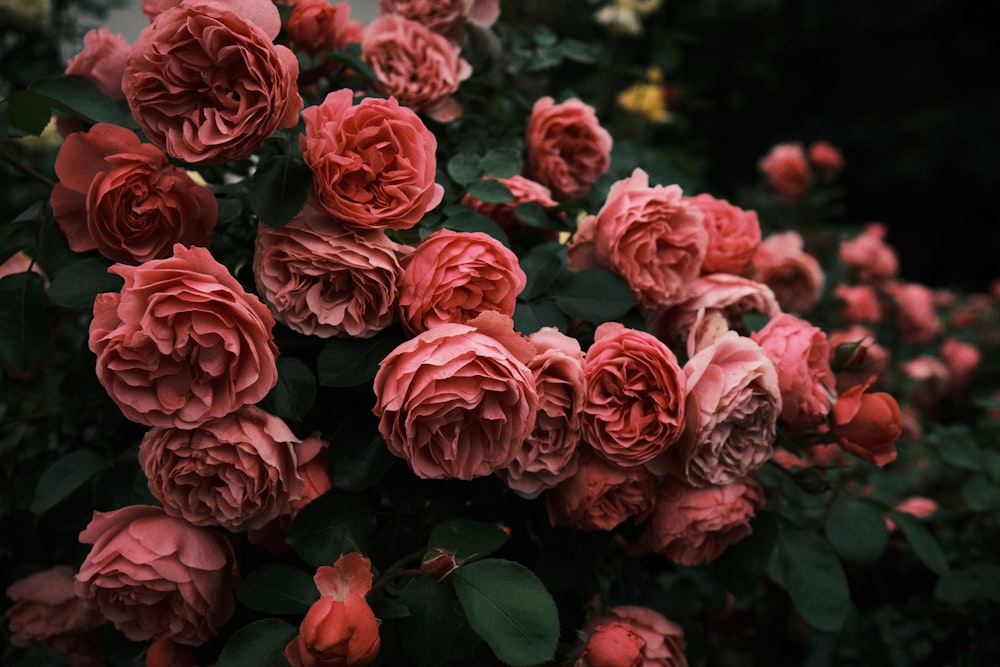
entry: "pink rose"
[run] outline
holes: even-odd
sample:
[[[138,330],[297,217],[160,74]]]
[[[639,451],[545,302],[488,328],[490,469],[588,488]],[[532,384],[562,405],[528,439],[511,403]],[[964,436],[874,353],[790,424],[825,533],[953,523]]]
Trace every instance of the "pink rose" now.
[[[647,607],[632,605],[623,605],[610,608],[605,614],[588,622],[587,629],[602,624],[622,624],[640,636],[645,644],[640,651],[643,660],[638,663],[641,667],[687,667],[688,663],[685,653],[686,645],[682,628],[659,613]],[[603,663],[593,662],[594,667]]]
[[[93,545],[76,576],[75,590],[80,597],[96,605],[104,617],[133,641],[168,638],[182,644],[199,646],[215,635],[218,628],[230,619],[234,610],[234,590],[240,576],[231,545],[224,535],[211,529],[193,526],[182,519],[170,517],[159,507],[134,505],[110,512],[94,512],[93,519],[80,535],[80,542]]]
[[[839,301],[838,312],[841,318],[851,324],[864,323],[874,323],[880,321],[882,314],[882,305],[877,291],[871,285],[865,284],[851,286],[844,284],[839,284],[834,289],[834,296]]]
[[[803,250],[803,237],[794,230],[769,235],[758,247],[753,259],[752,278],[769,286],[783,309],[788,312],[803,313],[808,312],[818,301],[822,293],[825,280],[824,274],[816,258]]]
[[[472,74],[471,65],[461,57],[461,50],[459,46],[420,23],[395,14],[385,14],[372,21],[365,29],[362,40],[362,58],[375,72],[382,93],[397,98],[401,103],[439,122],[449,122],[460,117],[462,113],[461,107],[452,97],[462,81]]]
[[[752,533],[749,523],[758,509],[764,506],[764,490],[752,479],[736,481],[725,486],[691,487],[674,478],[666,478],[657,486],[655,503],[647,524],[644,540],[652,550],[681,565],[698,565],[712,562],[729,547]]]
[[[864,382],[872,375],[881,377],[888,368],[890,357],[889,351],[879,344],[871,331],[859,325],[855,325],[851,327],[830,332],[828,339],[831,357],[831,363],[840,356],[840,368],[835,371],[837,393],[842,393],[854,385]],[[854,351],[849,353],[851,346]]]
[[[902,501],[894,506],[893,510],[914,516],[919,519],[925,519],[931,517],[938,511],[939,507],[938,503],[934,500],[930,498],[918,496],[913,496]],[[888,517],[884,517],[887,529],[890,533],[894,532],[899,529],[895,522]]]
[[[895,278],[899,268],[895,250],[884,241],[888,230],[884,225],[877,223],[869,223],[861,234],[841,242],[839,249],[839,257],[860,281],[867,282],[876,282]]]
[[[158,14],[140,34],[129,55],[122,86],[133,115],[148,139],[174,157],[194,164],[213,164],[247,158],[281,127],[295,127],[303,103],[297,91],[298,62],[290,49],[272,44],[280,29],[280,15],[270,0],[187,0]]]
[[[550,524],[555,527],[563,527],[586,531],[611,530],[629,518],[639,518],[649,511],[653,501],[655,480],[652,474],[642,466],[624,467],[608,463],[586,448],[581,448],[577,473],[546,492],[546,503]]]
[[[643,651],[647,642],[628,624],[612,621],[598,624],[593,628],[573,667],[644,667]]]
[[[822,180],[828,184],[833,183],[844,167],[845,163],[843,155],[840,150],[825,140],[817,140],[808,147],[808,156],[809,160],[819,173]]]
[[[835,397],[835,381],[830,365],[830,349],[827,335],[819,328],[806,321],[786,313],[778,313],[763,328],[751,335],[751,339],[762,347],[777,369],[782,405],[780,418],[793,433],[800,433],[819,426],[830,411],[831,400]]]
[[[199,526],[220,526],[235,532],[261,527],[278,516],[291,512],[291,502],[301,495],[304,481],[297,475],[294,445],[299,440],[282,420],[253,406],[246,406],[233,413],[189,430],[156,427],[146,433],[139,448],[139,462],[148,479],[149,490],[161,503],[167,513]]]
[[[801,200],[809,184],[810,178],[810,171],[805,152],[801,143],[797,142],[776,144],[758,163],[758,168],[764,175],[772,192],[779,198],[788,201],[795,202]]]
[[[400,105],[395,99],[366,98],[354,106],[352,90],[344,89],[329,94],[321,105],[308,107],[303,113],[305,132],[299,139],[304,160],[314,173],[313,191],[317,202],[329,215],[347,225],[363,228],[392,229],[408,229],[416,225],[428,211],[439,204],[443,196],[443,187],[436,183],[436,138],[413,111]]]
[[[127,40],[123,36],[113,33],[105,27],[88,31],[83,38],[83,48],[67,64],[64,74],[80,76],[93,82],[102,94],[114,100],[123,100],[122,82],[130,47]]]
[[[603,459],[620,466],[640,466],[656,458],[679,439],[684,428],[686,379],[674,353],[663,343],[650,334],[625,327],[617,322],[606,322],[597,327],[593,343],[587,352],[583,370],[584,384],[584,397],[582,418],[583,438]]]
[[[491,219],[501,227],[511,240],[517,241],[519,233],[524,225],[515,212],[516,207],[522,204],[529,203],[535,204],[544,209],[555,207],[557,203],[551,196],[550,190],[543,185],[519,175],[508,178],[496,179],[509,189],[514,198],[509,202],[497,204],[483,202],[468,193],[464,198],[462,203],[470,206],[477,212]]]
[[[949,394],[956,398],[961,397],[965,392],[970,380],[982,362],[982,353],[975,345],[949,336],[942,343],[939,349],[940,356],[948,368],[950,378],[949,387]]]
[[[29,256],[22,251],[18,251],[9,257],[0,264],[0,278],[20,273],[32,272],[37,274],[42,277],[47,288],[49,282],[47,277],[37,263]]]
[[[166,155],[150,144],[143,144],[133,131],[112,124],[100,123],[85,132],[73,132],[59,149],[54,169],[60,179],[51,192],[52,211],[72,250],[83,253],[96,248],[106,258],[125,263],[140,263],[169,256],[175,243],[208,247],[217,216],[217,202],[211,190],[195,183],[184,170],[169,164]]]
[[[258,291],[276,319],[299,333],[321,337],[369,338],[394,323],[402,269],[399,262],[400,246],[388,238],[382,229],[351,230],[310,204],[290,222],[278,231],[262,223],[258,228],[253,266]]]
[[[459,42],[464,33],[464,19],[480,28],[490,28],[500,15],[500,0],[379,0],[379,10],[381,14],[396,14],[421,23],[434,32],[444,35]]]
[[[686,201],[678,185],[650,187],[647,173],[637,168],[630,177],[618,181],[612,185],[603,206],[595,216],[589,216],[581,221],[568,251],[569,265],[572,270],[594,267],[608,269],[622,278],[628,285],[641,308],[648,311],[675,305],[684,299],[694,280],[699,276],[708,241],[701,210]]]
[[[874,376],[868,382],[856,385],[839,396],[831,411],[831,431],[841,449],[879,467],[883,467],[897,458],[894,443],[902,431],[901,411],[894,397],[884,392],[866,392],[874,380]]]
[[[351,2],[338,2],[332,3],[327,0],[294,0],[290,14],[284,26],[294,45],[298,48],[310,53],[322,53],[328,50],[344,50],[350,42],[360,42],[364,27],[361,22],[349,20]]]
[[[727,273],[739,275],[745,274],[750,268],[754,254],[761,241],[761,231],[757,213],[751,210],[744,210],[723,199],[718,199],[708,194],[700,194],[693,197],[686,198],[688,202],[701,210],[704,214],[703,223],[708,234],[708,240],[706,252],[701,269],[701,273]]]
[[[6,594],[14,603],[5,613],[9,621],[10,645],[16,647],[47,646],[61,656],[73,659],[73,666],[104,664],[100,657],[100,630],[106,620],[98,611],[85,605],[74,589],[74,571],[68,566],[60,565],[17,580],[6,589]]]
[[[401,322],[409,332],[417,333],[445,323],[460,323],[469,321],[484,311],[495,311],[512,318],[515,309],[517,296],[526,284],[526,277],[514,253],[493,237],[481,232],[457,232],[442,228],[424,239],[404,261],[398,304]]]
[[[97,295],[89,337],[89,349],[97,355],[97,378],[128,419],[151,426],[194,428],[209,420],[230,414],[243,406],[260,401],[277,382],[276,358],[278,351],[272,336],[273,318],[256,296],[246,293],[238,281],[203,248],[186,248],[176,244],[173,257],[149,261],[137,267],[115,264],[109,271],[126,279],[121,292]]]
[[[557,201],[576,199],[585,195],[610,166],[610,155],[613,141],[609,132],[601,126],[593,107],[575,98],[556,104],[552,97],[542,97],[534,103],[526,133],[526,153],[525,176],[548,187]]]
[[[894,304],[893,319],[894,324],[904,342],[916,344],[928,343],[940,333],[942,325],[935,306],[933,292],[927,287],[918,283],[909,283],[893,282],[886,285],[884,289]]]
[[[687,382],[686,414],[687,424],[682,438],[658,460],[652,468],[654,472],[672,472],[692,486],[723,486],[753,474],[772,456],[778,417],[783,407],[776,368],[764,351],[750,339],[729,331],[713,342],[699,350],[684,366]]]
[[[532,334],[529,339],[537,350],[527,365],[534,375],[539,402],[533,431],[517,449],[515,456],[508,467],[498,470],[498,474],[514,492],[523,497],[531,499],[577,472],[577,449],[581,439],[581,409],[583,394],[583,353],[577,340],[561,333],[557,329],[546,327]]]
[[[916,407],[925,412],[931,412],[947,395],[952,381],[948,366],[938,357],[928,354],[922,354],[905,361],[901,366],[902,373],[909,381],[910,388],[908,392],[908,397]]]
[[[377,401],[373,411],[380,420],[379,429],[391,452],[407,461],[417,476],[431,479],[453,478],[466,480],[491,474],[496,470],[509,466],[522,442],[533,430],[538,401],[533,374],[506,346],[470,325],[446,323],[434,327],[403,343],[383,359],[373,383]]]

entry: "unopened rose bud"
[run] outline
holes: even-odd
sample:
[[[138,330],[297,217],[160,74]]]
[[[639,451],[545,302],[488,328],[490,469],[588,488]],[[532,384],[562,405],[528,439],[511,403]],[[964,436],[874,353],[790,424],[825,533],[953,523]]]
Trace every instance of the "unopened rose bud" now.
[[[452,554],[439,548],[433,548],[426,553],[421,564],[421,568],[433,582],[439,582],[443,580],[458,567]]]

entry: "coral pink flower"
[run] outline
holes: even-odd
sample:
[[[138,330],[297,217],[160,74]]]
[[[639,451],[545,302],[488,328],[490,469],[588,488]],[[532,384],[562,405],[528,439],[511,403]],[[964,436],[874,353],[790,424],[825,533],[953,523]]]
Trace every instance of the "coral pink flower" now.
[[[788,312],[801,313],[808,312],[817,302],[821,295],[825,280],[823,271],[815,257],[805,251],[803,238],[797,231],[790,230],[769,235],[758,247],[753,259],[752,277],[770,287],[782,309]]]
[[[809,161],[816,169],[824,183],[834,183],[846,164],[842,152],[828,141],[818,140],[809,145],[808,151]]]
[[[793,202],[801,200],[809,184],[810,178],[810,171],[805,152],[801,143],[797,142],[775,144],[770,150],[758,163],[758,168],[764,175],[772,192],[781,199]]]
[[[644,663],[643,653],[646,643],[642,636],[627,624],[615,621],[606,622],[594,626],[573,667],[643,667]]]
[[[601,625],[623,625],[640,636],[644,644],[640,651],[641,659],[637,664],[641,667],[687,667],[688,663],[685,653],[686,646],[682,628],[659,613],[647,607],[632,605],[621,605],[609,609],[605,614],[588,622],[585,628],[594,630]],[[595,661],[588,663],[595,667],[606,663]]]
[[[467,20],[478,27],[489,28],[498,19],[500,12],[500,0],[379,0],[379,11],[383,14],[397,14],[421,23],[433,31],[456,41],[460,40],[464,33],[464,21]]]
[[[169,164],[167,156],[151,144],[143,144],[133,131],[112,124],[98,123],[85,132],[73,132],[59,149],[54,169],[60,180],[53,188],[50,199],[54,215],[72,250],[80,252],[96,249],[104,256],[116,261],[136,264],[169,256],[175,243],[208,247],[217,216],[217,202],[211,190],[195,183],[184,170]]]
[[[351,42],[360,42],[364,27],[361,22],[349,19],[351,4],[347,2],[338,2],[332,3],[327,0],[294,0],[292,8],[284,27],[295,46],[310,53],[320,53],[330,50],[343,50]]]
[[[601,126],[593,107],[575,98],[557,104],[552,97],[542,97],[534,102],[526,133],[526,153],[525,176],[547,186],[556,200],[565,201],[582,197],[610,167],[612,138],[609,132]]]
[[[867,284],[855,285],[839,284],[834,289],[834,295],[839,302],[837,310],[842,319],[850,324],[867,323],[874,323],[880,321],[882,316],[882,305],[878,293],[874,287]]]
[[[589,448],[581,447],[577,473],[545,493],[550,525],[590,531],[599,530],[611,530],[629,518],[641,518],[652,506],[655,480],[652,474],[642,466],[623,467],[608,463],[592,452]]]
[[[887,227],[878,223],[869,223],[863,232],[852,238],[842,241],[839,248],[839,257],[861,282],[877,282],[891,279],[895,277],[899,269],[898,260],[895,250],[885,242]]]
[[[948,368],[950,380],[949,385],[949,392],[951,396],[956,398],[963,395],[971,378],[979,367],[982,360],[982,353],[974,344],[962,341],[952,337],[947,337],[942,343],[939,349],[940,356]]]
[[[868,382],[856,385],[839,396],[831,411],[831,431],[842,449],[870,463],[883,467],[897,458],[894,442],[902,431],[901,412],[895,398],[884,392],[866,392],[875,379],[871,378]]]
[[[127,40],[119,34],[114,34],[105,27],[88,31],[83,38],[83,48],[67,64],[64,74],[80,76],[93,82],[102,94],[114,100],[123,100],[122,82],[130,47]]]
[[[897,504],[893,508],[894,511],[905,513],[920,519],[925,519],[934,515],[939,509],[939,504],[934,500],[930,498],[919,496],[914,496],[906,499]],[[894,521],[888,517],[884,517],[887,529],[890,533],[899,529]]]
[[[920,344],[929,342],[940,333],[942,324],[935,307],[933,291],[920,283],[909,283],[893,282],[885,285],[885,290],[895,305],[893,321],[903,341],[909,343]]]
[[[743,275],[749,270],[756,250],[761,241],[761,231],[757,213],[751,210],[744,210],[723,199],[718,199],[708,194],[699,194],[686,200],[704,212],[704,224],[708,234],[707,250],[701,268],[702,273],[724,273]]]

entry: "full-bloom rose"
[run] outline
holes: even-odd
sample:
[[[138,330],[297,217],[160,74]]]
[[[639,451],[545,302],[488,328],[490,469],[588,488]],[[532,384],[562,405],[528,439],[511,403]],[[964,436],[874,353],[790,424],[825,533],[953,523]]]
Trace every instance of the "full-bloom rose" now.
[[[778,372],[764,351],[751,339],[729,331],[691,357],[683,368],[687,379],[686,418],[687,424],[681,439],[656,462],[657,466],[681,476],[692,486],[725,485],[751,475],[772,456],[777,420],[782,408],[782,399],[778,381]]]
[[[844,450],[870,463],[882,467],[896,459],[895,439],[902,433],[901,411],[895,398],[886,392],[867,392],[875,378],[871,378],[868,382],[856,385],[839,396],[831,411],[831,430],[839,446]]]
[[[831,398],[835,395],[835,380],[830,364],[830,350],[828,338],[825,332],[806,321],[787,313],[779,313],[758,331],[751,334],[751,339],[763,348],[776,367],[782,400],[781,420],[794,433],[802,432],[819,426],[830,411]]]
[[[435,232],[422,241],[413,253],[404,259],[398,303],[401,321],[408,331],[416,333],[447,322],[466,322],[486,311],[495,311],[512,318],[517,296],[526,285],[526,276],[513,252],[493,237],[481,232],[459,232],[443,229]]]
[[[951,380],[949,368],[943,360],[931,354],[921,354],[907,360],[901,364],[902,373],[908,380],[911,386],[907,392],[909,401],[916,407],[924,412],[933,412],[936,408],[938,403],[946,397]]]
[[[349,229],[312,205],[308,204],[294,219],[278,231],[262,223],[258,228],[253,266],[258,291],[276,319],[299,333],[321,337],[369,338],[394,323],[402,270],[399,260],[402,249],[379,229]]]
[[[623,467],[606,462],[589,449],[581,446],[577,473],[546,492],[545,496],[550,525],[582,530],[611,530],[629,518],[640,518],[648,512],[653,502],[655,478],[644,466]]]
[[[503,203],[486,203],[468,193],[463,199],[463,203],[470,206],[479,213],[490,218],[500,226],[511,240],[516,241],[524,224],[516,214],[515,209],[522,204],[534,204],[544,209],[556,206],[558,202],[552,198],[550,190],[543,185],[519,175],[506,178],[500,178],[496,179],[510,190],[513,200]]]
[[[185,171],[169,164],[167,156],[151,144],[143,144],[135,132],[112,124],[98,123],[85,132],[73,132],[60,148],[54,165],[59,181],[52,190],[50,199],[54,216],[73,251],[81,253],[96,248],[104,256],[119,262],[138,263],[169,256],[175,243],[203,246],[209,245],[218,210],[216,199],[209,189],[195,183]]]
[[[686,201],[679,186],[650,186],[647,173],[637,167],[630,177],[617,181],[611,186],[604,204],[596,215],[583,218],[569,247],[569,267],[574,270],[595,267],[611,270],[627,283],[640,307],[648,311],[671,306],[683,300],[692,282],[699,276],[708,241],[701,210]]]
[[[128,419],[149,426],[193,428],[210,419],[225,416],[246,405],[260,401],[277,382],[276,357],[278,353],[272,334],[274,319],[257,297],[244,291],[239,282],[203,248],[176,246],[172,257],[149,261],[137,267],[115,264],[109,271],[126,279],[120,293],[105,293],[97,295],[89,336],[89,349],[97,355],[97,378]]]
[[[644,645],[641,650],[642,659],[638,664],[642,667],[687,667],[688,663],[685,653],[686,645],[682,628],[659,613],[647,607],[632,605],[620,605],[609,609],[606,613],[588,623],[587,628],[598,627],[602,624],[623,624],[635,632],[643,639]],[[594,667],[604,663],[591,662]]]
[[[416,225],[425,213],[439,204],[443,196],[443,187],[436,183],[436,138],[412,110],[399,104],[396,99],[366,98],[354,106],[352,90],[344,89],[328,94],[322,104],[311,106],[304,111],[305,133],[300,136],[300,147],[305,161],[314,174],[313,191],[317,203],[333,217],[346,225],[368,228],[408,229]]]
[[[481,28],[488,28],[498,19],[500,11],[500,0],[379,0],[379,11],[383,14],[397,14],[421,23],[433,31],[459,41],[464,32],[463,27],[464,19]]]
[[[764,503],[763,489],[752,479],[735,481],[725,486],[691,487],[674,478],[664,478],[657,487],[654,507],[648,519],[644,541],[652,550],[681,565],[697,565],[712,562],[729,547],[752,533],[749,522]]]
[[[953,337],[948,337],[942,343],[939,349],[939,355],[949,369],[949,392],[951,396],[957,398],[964,394],[970,380],[982,363],[982,353],[976,345]]]
[[[234,413],[205,423],[196,429],[153,428],[145,435],[139,448],[139,462],[147,478],[150,491],[161,503],[168,514],[181,517],[196,526],[221,526],[235,532],[261,527],[278,516],[291,511],[291,501],[301,496],[304,481],[297,475],[294,445],[299,440],[282,420],[253,406],[246,406]]]
[[[9,620],[10,644],[15,647],[47,646],[60,655],[72,659],[74,667],[104,664],[100,657],[100,629],[106,621],[97,610],[87,606],[74,590],[74,571],[68,566],[60,565],[17,580],[6,589],[6,595],[15,603],[4,612]]]
[[[83,48],[67,64],[64,74],[80,76],[93,82],[102,94],[114,100],[123,100],[122,81],[130,46],[122,35],[112,33],[107,27],[89,30],[83,37]]]
[[[758,246],[752,262],[752,278],[766,284],[772,289],[778,302],[785,311],[797,313],[806,313],[815,305],[821,296],[825,280],[825,276],[816,258],[804,250],[804,240],[798,232],[791,230],[770,235]]]
[[[809,162],[815,167],[824,183],[834,183],[844,167],[845,163],[842,152],[828,141],[818,140],[810,144],[808,151]]]
[[[855,285],[839,284],[834,289],[834,296],[840,302],[837,309],[840,317],[849,323],[871,323],[878,322],[882,316],[882,305],[877,291],[873,286],[866,284]]]
[[[810,171],[805,151],[801,143],[797,142],[775,144],[769,151],[758,163],[758,168],[764,175],[772,192],[780,199],[794,202],[800,200],[804,195],[810,180]]]
[[[530,369],[504,345],[469,325],[446,323],[432,328],[403,343],[383,359],[373,383],[377,401],[373,412],[380,418],[379,430],[392,453],[406,459],[416,475],[423,478],[453,478],[466,480],[491,474],[496,470],[509,466],[522,442],[533,429],[538,400],[534,377]]]
[[[942,326],[941,320],[937,313],[932,290],[923,284],[913,283],[892,282],[883,287],[894,304],[893,322],[904,342],[919,344],[929,342],[940,333]]]
[[[330,50],[343,50],[352,42],[359,42],[365,26],[360,22],[349,19],[351,4],[345,1],[332,3],[327,0],[294,0],[292,8],[284,27],[295,46],[311,53],[320,53]]]
[[[729,273],[743,276],[749,269],[756,250],[761,241],[761,229],[756,211],[742,209],[723,199],[718,199],[709,194],[703,194],[687,198],[688,202],[701,210],[704,214],[703,223],[708,234],[708,239],[706,253],[701,266],[701,273]]]
[[[861,282],[876,282],[895,278],[899,268],[898,260],[895,250],[885,242],[887,227],[878,223],[869,223],[863,232],[849,239],[842,241],[839,247],[839,257]]]
[[[403,104],[439,122],[449,122],[461,116],[462,109],[452,96],[457,90],[461,82],[472,74],[471,65],[461,57],[461,48],[445,37],[436,33],[421,23],[395,14],[384,14],[371,22],[365,29],[362,40],[362,58],[375,73],[381,93],[396,98]]]
[[[527,365],[534,375],[539,402],[534,429],[517,450],[514,458],[508,467],[496,472],[516,494],[526,498],[535,498],[544,490],[575,474],[577,469],[577,449],[581,439],[581,411],[583,392],[583,354],[579,342],[553,328],[546,327],[532,334],[529,339],[537,351]]]
[[[167,638],[186,645],[200,645],[216,634],[219,627],[230,619],[234,610],[234,590],[240,576],[232,548],[225,535],[212,529],[194,526],[181,519],[168,516],[160,507],[133,505],[109,512],[94,512],[93,519],[80,535],[80,542],[93,545],[76,576],[75,589],[78,595],[96,605],[103,615],[132,641]]]
[[[647,463],[665,451],[679,439],[684,428],[685,412],[686,378],[678,363],[676,356],[664,343],[648,333],[628,328],[616,322],[605,322],[596,329],[593,343],[587,351],[583,369],[584,389],[582,420],[583,438],[604,460],[622,466],[635,466]]]
[[[279,127],[295,127],[303,104],[297,88],[298,61],[290,49],[272,44],[280,29],[280,15],[271,0],[232,0],[226,3],[209,0],[187,0],[158,14],[139,36],[128,57],[122,88],[133,115],[147,137],[171,156],[194,164],[213,164],[250,157]]]
[[[550,97],[543,97],[534,102],[526,134],[526,153],[525,176],[548,187],[557,201],[566,201],[584,196],[610,166],[610,154],[613,142],[610,133],[601,126],[593,107],[574,97],[558,104]]]

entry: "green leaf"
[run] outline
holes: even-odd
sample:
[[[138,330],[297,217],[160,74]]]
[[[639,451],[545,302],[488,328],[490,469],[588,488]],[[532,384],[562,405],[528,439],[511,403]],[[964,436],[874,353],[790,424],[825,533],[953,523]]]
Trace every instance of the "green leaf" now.
[[[469,207],[455,207],[460,209],[449,214],[443,223],[443,227],[451,230],[469,233],[480,232],[485,233],[498,240],[506,246],[509,246],[510,241],[506,233],[491,219],[475,211]]]
[[[334,433],[327,453],[330,478],[333,487],[347,491],[359,491],[369,488],[379,481],[389,469],[399,459],[388,450],[384,441],[378,432],[378,423],[372,415],[363,415],[358,418],[348,422]]]
[[[228,640],[220,653],[216,667],[244,667],[251,664],[257,667],[287,667],[288,663],[284,656],[284,650],[287,645],[297,634],[297,629],[285,621],[274,618],[265,618],[253,622],[237,630]]]
[[[246,607],[269,614],[304,615],[313,603],[319,599],[320,595],[313,579],[313,573],[284,565],[267,564],[251,572],[243,578],[236,591],[236,599]]]
[[[496,204],[509,202],[513,200],[514,196],[507,186],[496,180],[488,179],[484,179],[468,184],[468,190],[469,194],[483,202]]]
[[[439,548],[446,551],[458,560],[465,560],[485,556],[499,549],[506,541],[507,535],[499,526],[490,523],[465,519],[452,519],[440,523],[434,526],[430,534],[429,543],[429,548]]]
[[[569,38],[562,41],[558,47],[563,56],[570,60],[586,64],[596,62],[599,50],[595,45],[574,39]]]
[[[322,349],[317,360],[317,366],[319,381],[322,386],[337,387],[351,387],[370,383],[374,379],[381,361],[408,338],[399,327],[392,327],[369,339],[330,339]]]
[[[516,205],[514,209],[515,214],[521,222],[532,227],[544,229],[558,229],[558,224],[547,213],[545,209],[535,202],[523,202]]]
[[[992,602],[1000,602],[1000,566],[989,563],[976,563],[965,568],[954,570],[944,573],[935,585],[934,595],[935,599],[952,604],[963,604],[976,600]]]
[[[347,50],[342,50],[328,51],[326,54],[328,58],[341,64],[354,71],[369,82],[375,84],[379,83],[377,75],[371,67],[360,58],[360,45],[355,43],[348,46]]]
[[[975,511],[996,511],[1000,506],[1000,490],[984,475],[975,475],[964,483],[962,489],[963,497],[968,506]]]
[[[525,335],[529,335],[545,327],[555,327],[564,332],[568,330],[569,321],[563,311],[559,309],[553,301],[541,301],[537,302],[517,302],[513,318],[515,330]]]
[[[919,519],[909,514],[892,510],[888,515],[906,538],[915,555],[930,569],[938,575],[943,575],[950,570],[946,556],[930,532]]]
[[[266,159],[260,163],[252,178],[251,199],[255,210],[260,220],[275,229],[280,229],[293,219],[304,208],[312,183],[312,172],[303,160],[287,155],[277,155]]]
[[[555,285],[553,291],[558,307],[569,316],[599,323],[620,317],[629,311],[635,304],[632,294],[625,282],[609,271],[602,269],[586,269],[581,271],[569,272]]]
[[[110,292],[120,292],[125,280],[119,275],[108,273],[110,264],[107,260],[99,258],[88,258],[70,264],[55,275],[48,290],[48,296],[53,303],[64,308],[92,310],[95,299],[98,294]]]
[[[875,562],[882,554],[888,541],[888,533],[882,513],[869,503],[844,496],[840,496],[834,501],[827,514],[825,525],[826,536],[839,555],[849,561],[865,564]]]
[[[727,548],[712,565],[713,569],[718,572],[723,583],[735,593],[750,592],[755,589],[773,554],[778,534],[778,524],[776,519],[771,513],[759,512],[751,522],[752,534]]]
[[[520,261],[520,265],[526,276],[527,280],[525,287],[519,295],[518,298],[524,301],[530,301],[543,295],[555,282],[563,272],[565,265],[565,259],[561,252],[562,248],[558,243],[544,243],[533,247]]]
[[[278,382],[264,400],[264,404],[269,411],[283,419],[294,420],[300,420],[307,415],[312,408],[316,398],[316,379],[309,367],[299,359],[291,357],[282,357],[277,360]]]
[[[24,90],[14,93],[8,100],[8,120],[9,126],[29,135],[37,136],[41,134],[50,121],[52,116],[50,100],[30,90]]]
[[[75,117],[90,123],[105,122],[127,127],[134,126],[134,121],[125,102],[116,102],[103,95],[92,81],[76,76],[58,76],[38,80],[31,84],[29,90],[47,99],[55,110],[63,114]]]
[[[0,279],[0,363],[8,364],[16,371],[23,372],[42,356],[46,350],[49,338],[49,324],[44,311],[44,282],[41,276],[33,272],[24,272],[6,276]]]
[[[485,559],[460,567],[451,577],[460,603],[471,627],[484,639],[498,659],[516,667],[541,664],[553,658],[560,631],[558,614],[554,601],[537,576],[525,567],[515,562],[499,559]]]
[[[293,521],[285,539],[303,560],[312,566],[331,565],[343,554],[349,552],[366,552],[375,528],[375,513],[359,496],[332,489],[305,506]]]
[[[411,580],[401,594],[401,600],[409,610],[409,615],[399,621],[400,640],[404,651],[411,662],[417,667],[438,667],[462,657],[474,648],[481,640],[469,627],[450,587],[435,583],[424,577],[418,577]]]
[[[748,332],[756,332],[763,328],[770,320],[771,316],[766,314],[752,311],[749,311],[742,314],[742,320],[744,326]]]
[[[480,162],[481,169],[487,175],[499,178],[508,178],[520,174],[522,169],[522,161],[521,152],[514,148],[497,148],[489,150]]]
[[[67,498],[95,475],[100,472],[111,467],[112,463],[105,457],[91,450],[80,449],[70,452],[49,466],[39,479],[31,505],[31,512],[36,515],[42,515]]]
[[[479,179],[481,174],[481,168],[480,166],[481,158],[477,155],[470,153],[458,153],[450,158],[446,165],[446,171],[451,178],[458,183],[464,185],[471,183]]]
[[[850,609],[850,596],[847,580],[839,560],[828,542],[817,535],[805,530],[786,528],[780,531],[768,570],[771,579],[789,594],[795,606],[807,623],[820,631],[835,632],[842,627]]]

